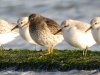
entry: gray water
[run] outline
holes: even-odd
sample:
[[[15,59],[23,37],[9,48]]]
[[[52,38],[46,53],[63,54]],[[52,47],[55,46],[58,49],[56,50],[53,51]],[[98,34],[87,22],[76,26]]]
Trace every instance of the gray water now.
[[[35,12],[33,13],[38,13],[53,19],[57,21],[59,23],[61,23],[63,20],[71,18],[72,19],[80,20],[86,22],[88,22],[89,23],[92,18],[98,16],[100,16],[100,0],[0,0],[0,18],[3,19],[4,19],[10,22],[15,22],[19,19],[18,18],[25,16],[29,16],[31,13]],[[43,73],[37,72],[30,72],[32,71],[24,72],[8,71],[4,71],[0,72],[0,75],[99,75],[98,71],[97,70],[89,71],[85,71],[71,70],[73,71],[65,72],[41,72]],[[5,45],[5,48],[23,48],[34,49],[36,48],[38,50],[42,48],[40,46],[36,46],[36,47],[30,44],[29,44],[23,40],[19,35],[15,40]],[[71,46],[64,42],[63,42],[56,47],[56,48],[61,49],[76,49],[72,47]],[[90,48],[92,50],[99,50],[100,48],[100,46],[99,45],[95,45]]]
[[[60,71],[56,72],[35,72],[31,71],[23,72],[9,71],[4,71],[0,72],[0,75],[100,75],[100,72],[96,71],[98,70],[86,71],[80,70],[82,71],[75,70],[71,70],[73,71],[63,72],[58,72]]]

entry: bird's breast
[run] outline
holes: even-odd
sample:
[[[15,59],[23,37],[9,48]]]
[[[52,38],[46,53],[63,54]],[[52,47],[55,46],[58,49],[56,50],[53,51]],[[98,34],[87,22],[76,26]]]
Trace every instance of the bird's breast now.
[[[31,37],[29,31],[29,27],[21,29],[19,31],[22,38],[26,41],[32,44],[36,44]]]
[[[63,30],[63,34],[65,41],[66,41],[71,45],[75,47],[82,48],[86,48],[87,45],[88,47],[93,45],[95,42],[93,38],[91,33],[88,33],[82,32],[78,30],[73,30],[67,31]]]
[[[19,34],[14,32],[10,32],[8,33],[0,34],[0,44],[5,44],[12,41],[18,36],[19,36]]]
[[[92,32],[93,37],[95,41],[99,44],[100,44],[100,28],[96,29],[93,29]]]

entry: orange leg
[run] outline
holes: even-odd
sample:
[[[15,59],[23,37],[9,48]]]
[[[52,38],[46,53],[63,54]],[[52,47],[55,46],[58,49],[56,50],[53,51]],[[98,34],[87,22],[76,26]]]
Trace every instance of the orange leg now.
[[[52,45],[51,50],[51,54],[53,54],[53,51],[54,47]]]
[[[51,50],[49,46],[48,50],[48,54],[51,54]]]
[[[53,48],[55,47],[51,46],[53,47],[49,47],[48,50],[48,54],[53,54]]]

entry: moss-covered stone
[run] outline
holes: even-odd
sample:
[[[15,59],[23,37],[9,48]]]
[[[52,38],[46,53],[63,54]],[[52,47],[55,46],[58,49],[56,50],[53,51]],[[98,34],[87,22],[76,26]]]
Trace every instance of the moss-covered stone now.
[[[0,50],[0,70],[5,69],[9,67],[16,67],[16,70],[42,70],[55,71],[53,70],[65,71],[73,69],[86,70],[100,69],[100,52],[98,51],[88,51],[88,53],[86,57],[82,56],[82,50],[56,50],[55,48],[54,53],[55,54],[49,55],[42,55],[48,52],[47,51],[47,50],[40,51],[30,50],[14,50],[10,49],[8,50]]]

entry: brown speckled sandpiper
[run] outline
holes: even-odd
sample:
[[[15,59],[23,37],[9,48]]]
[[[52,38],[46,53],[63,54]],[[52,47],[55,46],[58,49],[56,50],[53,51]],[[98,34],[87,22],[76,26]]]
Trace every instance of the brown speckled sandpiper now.
[[[61,33],[59,33],[55,35],[53,34],[56,32],[60,29],[60,25],[53,20],[45,17],[38,14],[33,13],[33,15],[32,13],[29,17],[29,23],[28,21],[29,25],[29,32],[33,40],[38,44],[42,46],[44,46],[48,48],[48,54],[52,54],[53,52],[53,50],[55,46],[63,41],[63,37]]]

